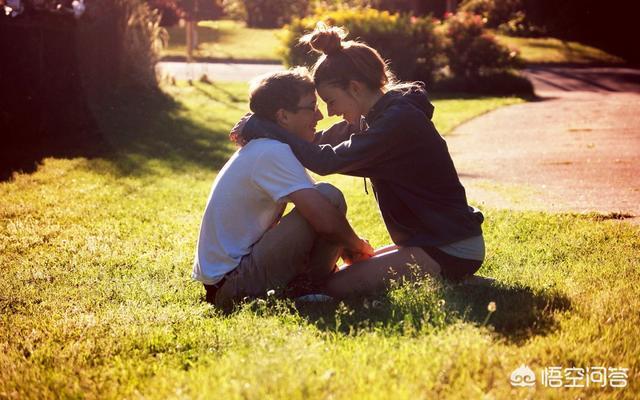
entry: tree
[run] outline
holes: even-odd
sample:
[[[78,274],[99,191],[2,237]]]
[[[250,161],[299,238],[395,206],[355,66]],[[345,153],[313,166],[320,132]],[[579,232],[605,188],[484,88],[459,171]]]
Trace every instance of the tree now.
[[[224,13],[222,0],[148,0],[149,6],[153,9],[159,10],[162,16],[161,26],[172,26],[178,23],[180,19],[199,21],[199,20],[220,19]]]

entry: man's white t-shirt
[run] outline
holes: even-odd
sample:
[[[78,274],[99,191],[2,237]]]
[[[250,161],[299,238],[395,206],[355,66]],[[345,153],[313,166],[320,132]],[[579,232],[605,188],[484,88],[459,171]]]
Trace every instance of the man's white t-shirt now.
[[[287,200],[288,195],[298,190],[316,187],[312,179],[294,155],[289,146],[278,141],[263,138],[252,140],[232,156],[218,173],[209,196],[201,224],[193,269],[192,278],[206,284],[214,284],[221,280],[224,275],[238,266],[242,257],[250,253],[252,247],[273,224],[280,215]]]

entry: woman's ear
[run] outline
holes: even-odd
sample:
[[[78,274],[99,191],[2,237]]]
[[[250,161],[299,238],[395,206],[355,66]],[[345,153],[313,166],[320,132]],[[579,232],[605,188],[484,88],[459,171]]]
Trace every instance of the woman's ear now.
[[[348,93],[353,97],[357,99],[358,98],[362,95],[364,87],[363,83],[356,80],[350,80],[348,85],[347,88]]]

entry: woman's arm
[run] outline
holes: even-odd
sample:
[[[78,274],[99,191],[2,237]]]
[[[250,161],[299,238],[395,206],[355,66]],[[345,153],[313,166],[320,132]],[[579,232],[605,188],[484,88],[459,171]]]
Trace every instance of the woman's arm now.
[[[245,129],[246,124],[253,115],[253,112],[248,112],[238,121],[232,129],[229,136],[232,141],[237,143],[243,145],[255,138],[267,137],[277,139],[268,133],[272,128],[265,120],[255,117],[253,129]],[[360,132],[360,126],[356,127],[346,121],[342,121],[334,124],[326,130],[316,132],[312,143],[317,145],[328,144],[334,146],[344,141],[348,140],[350,135],[354,133]]]
[[[323,131],[316,132],[313,143],[317,145],[327,144],[332,146],[336,146],[344,141],[348,140],[351,134],[356,133],[360,131],[359,126],[357,127],[345,121],[336,123],[327,129]]]
[[[249,135],[254,135],[256,131],[260,131],[263,137],[269,137],[287,143],[304,166],[310,170],[321,175],[326,175],[334,173],[343,173],[358,176],[369,176],[361,170],[378,163],[381,158],[392,156],[400,146],[407,145],[402,143],[402,139],[397,136],[403,129],[403,125],[406,118],[405,113],[402,109],[390,110],[377,119],[373,125],[365,132],[351,135],[349,139],[335,146],[325,145],[320,146],[306,141],[287,131],[275,123],[253,116],[247,122],[244,128]]]

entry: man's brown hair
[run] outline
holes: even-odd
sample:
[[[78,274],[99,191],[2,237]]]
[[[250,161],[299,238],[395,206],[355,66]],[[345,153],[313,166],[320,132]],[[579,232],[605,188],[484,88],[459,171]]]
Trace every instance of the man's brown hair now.
[[[263,76],[257,78],[251,82],[250,91],[250,99],[249,103],[251,111],[258,116],[276,122],[276,113],[280,109],[296,112],[298,103],[302,97],[315,91],[315,87],[308,70],[303,67],[297,67],[292,69]]]

